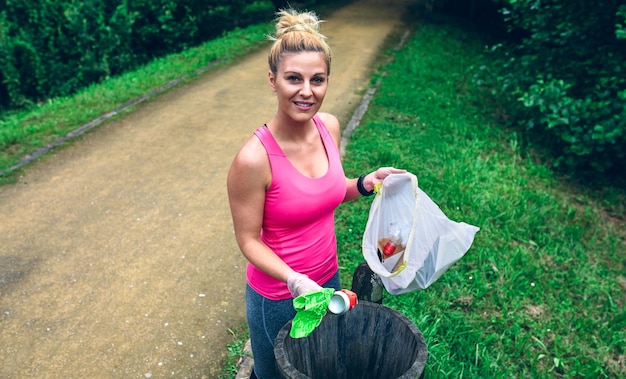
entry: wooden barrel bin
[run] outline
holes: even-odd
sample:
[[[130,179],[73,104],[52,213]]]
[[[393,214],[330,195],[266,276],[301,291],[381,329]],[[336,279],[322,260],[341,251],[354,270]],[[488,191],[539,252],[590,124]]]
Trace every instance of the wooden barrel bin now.
[[[276,338],[274,351],[279,371],[284,378],[297,379],[334,379],[361,378],[365,379],[418,378],[423,374],[427,358],[427,348],[422,333],[407,317],[392,309],[376,303],[360,302],[350,311],[341,315],[335,315],[329,312],[318,327],[307,337],[294,339],[289,336],[291,321],[284,325]]]

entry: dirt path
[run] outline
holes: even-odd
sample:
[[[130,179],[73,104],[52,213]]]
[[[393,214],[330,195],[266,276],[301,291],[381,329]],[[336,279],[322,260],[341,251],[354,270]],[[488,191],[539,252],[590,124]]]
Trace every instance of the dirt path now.
[[[230,161],[244,140],[275,111],[275,100],[267,83],[266,50],[248,56],[235,65],[204,76],[139,107],[136,111],[104,126],[29,167],[17,184],[0,186],[0,378],[187,378],[216,377],[232,339],[227,328],[236,328],[245,322],[244,303],[245,261],[235,244],[224,183]],[[337,114],[344,126],[368,85],[371,63],[386,37],[399,22],[403,0],[363,0],[335,12],[322,27],[335,53],[330,87],[323,110]]]

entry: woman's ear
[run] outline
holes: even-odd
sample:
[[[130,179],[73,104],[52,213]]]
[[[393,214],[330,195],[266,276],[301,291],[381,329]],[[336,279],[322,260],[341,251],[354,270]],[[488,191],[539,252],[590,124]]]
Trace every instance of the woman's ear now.
[[[274,92],[276,92],[276,88],[275,86],[276,82],[276,78],[274,73],[270,70],[268,72],[268,77],[270,85],[272,88]]]

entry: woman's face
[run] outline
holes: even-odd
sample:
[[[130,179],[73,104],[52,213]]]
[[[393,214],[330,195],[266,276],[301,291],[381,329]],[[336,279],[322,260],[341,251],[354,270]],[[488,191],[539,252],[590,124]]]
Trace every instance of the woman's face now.
[[[305,122],[311,119],[320,109],[326,92],[328,83],[327,66],[323,54],[316,52],[304,52],[284,55],[278,65],[278,69],[276,74],[269,72],[270,84],[277,95],[278,101],[278,112],[297,122]]]

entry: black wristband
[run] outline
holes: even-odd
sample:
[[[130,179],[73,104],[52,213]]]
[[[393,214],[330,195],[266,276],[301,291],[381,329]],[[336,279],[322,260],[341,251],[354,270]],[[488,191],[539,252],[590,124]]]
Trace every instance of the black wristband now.
[[[364,186],[363,183],[366,174],[364,174],[360,176],[357,181],[357,188],[360,194],[364,196],[369,196],[373,195],[375,191],[372,189],[371,191],[367,191]]]

